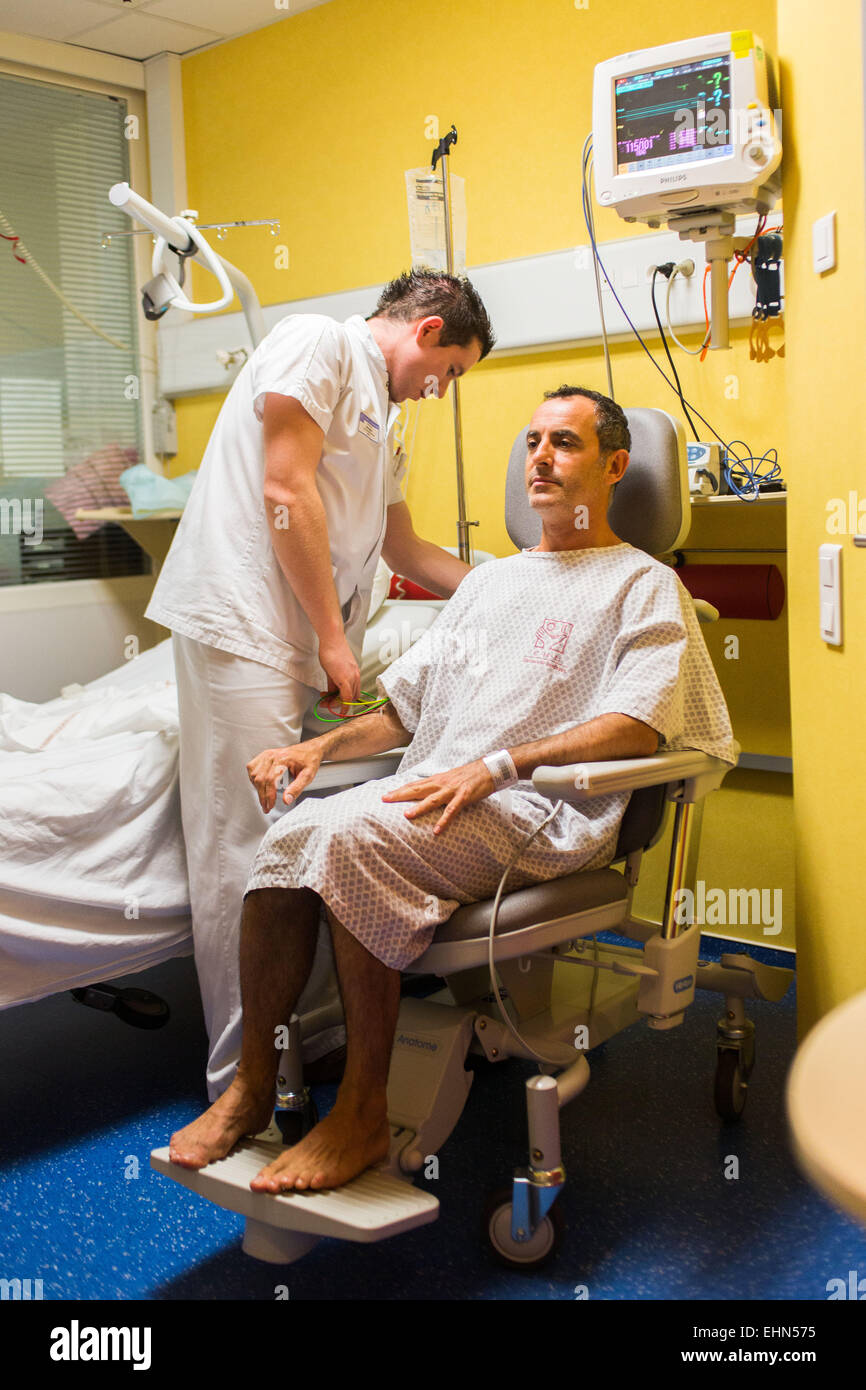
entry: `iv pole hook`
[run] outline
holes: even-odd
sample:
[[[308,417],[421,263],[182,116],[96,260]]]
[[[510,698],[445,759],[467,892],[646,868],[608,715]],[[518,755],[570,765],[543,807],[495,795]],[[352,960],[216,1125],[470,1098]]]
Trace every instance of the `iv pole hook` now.
[[[432,169],[435,173],[438,159],[448,154],[450,149],[457,141],[457,133],[456,128],[452,123],[451,129],[440,141],[433,152],[432,161]]]

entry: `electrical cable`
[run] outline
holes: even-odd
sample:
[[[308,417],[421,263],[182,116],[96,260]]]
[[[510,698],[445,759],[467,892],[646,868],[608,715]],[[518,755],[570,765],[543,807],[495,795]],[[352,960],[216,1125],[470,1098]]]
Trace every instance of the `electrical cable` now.
[[[588,208],[587,163],[586,153],[587,142],[591,140],[591,134],[584,143],[584,160],[582,194],[584,216],[590,238],[593,254],[604,277],[627,323],[651,362],[670,388],[676,395],[676,389],[664,370],[657,361],[630,317],[618,295],[600,257],[594,233],[594,228]],[[727,451],[728,444],[691,401],[687,403],[693,413],[707,428],[714,437]],[[748,458],[755,457],[749,453]]]
[[[702,355],[709,343],[711,333],[708,325],[704,340],[698,348],[690,348],[680,341],[671,322],[670,307],[670,300],[672,285],[678,274],[685,275],[677,264],[668,280],[666,296],[666,320],[669,333],[675,344],[685,353],[689,355]],[[705,271],[704,284],[705,288],[706,275]]]
[[[728,280],[728,291],[730,291],[734,277],[741,264],[745,263],[746,259],[750,259],[749,253],[766,228],[768,214],[764,213],[759,219],[754,234],[744,249],[734,251],[734,259],[735,263]],[[702,364],[705,359],[711,334],[706,298],[706,284],[710,268],[708,264],[704,271],[702,290],[705,321],[707,328],[707,334],[699,356]]]
[[[599,270],[600,262],[598,258],[595,235],[594,213],[591,200],[587,195],[588,183],[588,169],[591,165],[592,159],[591,145],[592,137],[591,132],[585,139],[582,154],[583,178],[583,202],[584,216],[594,252],[593,261],[603,346],[610,398],[615,401],[610,354],[606,328]]]
[[[660,272],[660,268],[656,266],[653,271],[651,286],[651,298],[652,306],[660,334],[662,343],[670,364],[676,384],[676,389],[685,415],[696,439],[700,443],[700,436],[689,412],[675,365],[669,349],[655,298],[655,285],[657,276]]]
[[[731,491],[743,500],[754,501],[760,494],[760,484],[781,479],[781,472],[776,447],[769,448],[759,458],[753,455],[744,441],[734,439],[728,447],[723,469],[725,480]],[[747,454],[741,456],[733,453],[733,445],[742,445]],[[766,473],[758,471],[765,460],[771,465]],[[729,457],[733,458],[733,466],[728,461]],[[755,463],[755,468],[748,467]]]
[[[339,697],[339,692],[334,692],[322,695],[313,707],[314,716],[322,722],[341,724],[373,712],[390,702],[390,697],[379,697],[373,692],[361,690],[361,695],[366,698],[356,701],[347,701],[339,700],[340,704],[351,707],[360,707],[361,712],[353,715],[333,715],[329,717],[319,714],[318,710],[323,700],[332,700]]]
[[[488,938],[488,965],[491,985],[501,1017],[507,1028],[522,1047],[540,1062],[560,1070],[566,1065],[562,1058],[554,1059],[546,1057],[536,1051],[521,1035],[508,1016],[501,994],[496,981],[494,955],[494,937],[500,902],[507,877],[517,860],[532,841],[557,813],[564,803],[560,799],[546,818],[515,851],[502,874],[493,905]]]
[[[130,353],[132,349],[106,333],[79,311],[53,282],[44,271],[0,210],[0,224],[8,235],[4,238],[13,241],[14,253],[17,260],[30,265],[47,286],[61,301],[65,307],[91,331],[114,347],[126,353]],[[18,254],[19,250],[26,258],[25,262]]]

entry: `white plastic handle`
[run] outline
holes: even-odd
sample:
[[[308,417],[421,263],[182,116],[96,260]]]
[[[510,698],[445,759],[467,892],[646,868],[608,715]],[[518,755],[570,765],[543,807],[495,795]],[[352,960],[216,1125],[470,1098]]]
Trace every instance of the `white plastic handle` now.
[[[169,302],[172,307],[195,313],[215,312],[231,303],[234,291],[220,259],[212,250],[200,231],[188,220],[179,216],[172,219],[173,224],[182,227],[199,248],[202,262],[216,277],[223,292],[221,299],[206,303],[195,303],[186,296],[177,280],[162,264],[169,243],[161,236],[156,239],[152,258],[152,272],[154,276],[162,275],[173,292],[173,297]]]

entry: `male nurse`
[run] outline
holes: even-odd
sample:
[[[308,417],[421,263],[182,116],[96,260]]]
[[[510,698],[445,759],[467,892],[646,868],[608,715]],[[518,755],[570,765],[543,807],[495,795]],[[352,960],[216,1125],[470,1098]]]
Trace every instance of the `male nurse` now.
[[[253,858],[267,826],[245,765],[264,748],[295,744],[323,691],[334,691],[343,702],[360,698],[359,666],[373,580],[380,554],[392,570],[445,597],[454,593],[469,568],[442,548],[417,536],[399,484],[405,466],[390,437],[403,400],[445,395],[449,385],[489,353],[495,341],[485,307],[468,279],[415,269],[386,285],[370,318],[354,315],[343,323],[320,314],[288,315],[273,328],[242,368],[223,405],[145,616],[172,630],[180,719],[180,796],[189,875],[195,957],[209,1041],[207,1092],[213,1102],[232,1081],[241,1051],[239,936],[243,893]],[[301,1016],[338,998],[328,930],[322,929],[309,982],[295,1009]],[[343,1030],[330,1028],[304,1038],[304,1059],[307,1064],[338,1051]]]

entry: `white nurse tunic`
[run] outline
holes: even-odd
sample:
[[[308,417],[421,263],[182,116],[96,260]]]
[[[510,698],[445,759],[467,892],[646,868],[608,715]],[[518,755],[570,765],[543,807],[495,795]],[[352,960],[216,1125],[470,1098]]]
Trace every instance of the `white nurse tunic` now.
[[[197,641],[273,667],[321,691],[328,681],[318,661],[318,639],[273,550],[263,495],[265,466],[262,418],[265,394],[272,392],[295,397],[325,432],[322,457],[315,478],[325,511],[334,581],[350,647],[359,663],[372,585],[387,526],[387,507],[401,500],[402,459],[393,454],[390,436],[400,408],[389,400],[387,364],[366,321],[356,314],[342,324],[324,315],[289,315],[271,330],[238,375],[221,410],[172,545],[145,613],[148,618]]]

